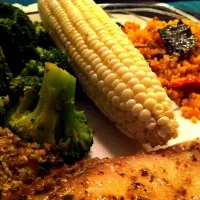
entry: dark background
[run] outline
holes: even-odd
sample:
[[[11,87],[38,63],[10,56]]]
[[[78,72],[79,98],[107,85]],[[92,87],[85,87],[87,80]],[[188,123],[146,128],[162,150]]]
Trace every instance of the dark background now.
[[[200,0],[186,0],[188,1],[180,0],[152,0],[155,2],[164,2],[175,7],[176,8],[181,9],[185,11],[195,12],[196,13],[200,13]],[[95,2],[100,3],[113,3],[117,2],[128,3],[134,2],[135,3],[150,3],[153,1],[151,0],[95,0]],[[30,4],[35,3],[38,1],[36,0],[0,0],[0,2],[18,3],[23,5],[26,6]]]

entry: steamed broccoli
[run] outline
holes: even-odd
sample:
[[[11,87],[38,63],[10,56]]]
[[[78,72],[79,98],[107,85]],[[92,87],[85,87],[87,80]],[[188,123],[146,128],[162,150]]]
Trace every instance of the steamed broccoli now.
[[[75,109],[74,100],[76,79],[64,70],[51,63],[46,63],[45,73],[39,94],[37,105],[34,105],[36,101],[35,101],[34,97],[36,97],[38,93],[33,87],[26,87],[17,107],[10,112],[6,121],[9,128],[12,130],[22,138],[35,141],[41,144],[48,143],[57,148],[66,159],[67,162],[75,161],[81,158],[89,151],[93,141],[92,132],[87,123],[86,115],[82,112]]]
[[[0,126],[6,126],[12,130],[22,138],[27,141],[34,141],[42,144],[49,143],[58,150],[63,155],[67,162],[72,162],[82,158],[90,149],[93,142],[93,137],[92,132],[87,123],[87,118],[84,112],[75,110],[74,99],[76,83],[75,78],[65,71],[70,69],[68,66],[68,57],[61,50],[57,49],[40,21],[32,23],[26,13],[10,4],[0,2]]]
[[[6,110],[4,106],[3,97],[0,96],[0,126],[2,126],[3,125],[6,113]]]
[[[30,61],[26,63],[24,69],[20,72],[20,76],[35,76],[42,77],[44,76],[45,68],[44,70],[44,65],[41,61],[37,60],[30,60]]]
[[[49,62],[53,63],[59,67],[59,68],[66,69],[68,66],[68,58],[65,53],[64,53],[60,50],[56,48],[51,48],[48,50],[38,47],[37,48],[37,53],[39,54],[40,60],[42,63]]]
[[[68,59],[65,53],[56,48],[50,48],[49,50],[39,47],[38,47],[35,49],[38,56],[37,60],[30,60],[27,64],[26,62],[24,69],[21,71],[20,75],[23,76],[33,76],[31,75],[42,77],[44,74],[45,69],[44,64],[46,62],[50,62],[55,64],[59,67],[63,69],[67,69],[68,67]]]
[[[25,13],[20,9],[11,5],[11,4],[0,2],[0,45],[2,48],[7,62],[10,68],[10,70],[14,75],[18,75],[19,72],[23,69],[24,65],[27,61],[31,59],[35,59],[37,55],[35,51],[35,36],[36,38],[35,28],[32,22],[29,18],[26,13]]]
[[[7,96],[0,96],[0,126],[4,126],[5,119],[8,111],[9,103],[9,97]]]
[[[43,48],[47,49],[51,48],[55,48],[56,47],[55,44],[50,37],[50,36],[47,31],[44,27],[42,23],[42,22],[35,21],[34,23],[33,23],[35,27],[36,35],[37,45],[38,45]]]
[[[25,12],[11,4],[0,2],[0,46],[2,47],[5,57],[7,63],[13,75],[16,76],[22,71],[25,75],[37,75],[37,73],[42,76],[44,75],[44,62],[50,62],[54,63],[60,67],[64,69],[67,65],[67,59],[66,55],[56,48],[48,33],[45,29],[41,22],[32,22],[29,18]]]
[[[22,77],[18,76],[10,82],[9,94],[10,100],[12,104],[18,101],[21,96],[23,96],[23,95],[26,90],[31,88],[36,93],[35,97],[37,97],[41,87],[42,82],[42,78],[40,78],[36,76],[26,76]]]
[[[0,96],[5,95],[9,94],[8,93],[9,86],[11,81],[13,78],[13,76],[5,60],[5,58],[2,50],[0,47]]]
[[[36,76],[26,76],[22,77],[18,76],[10,82],[10,90],[12,90],[12,92],[20,92],[20,94],[23,94],[23,92],[27,87],[31,87],[35,89],[38,93],[39,89],[40,91],[42,80],[43,79]]]
[[[64,133],[64,137],[59,140],[58,147],[60,149],[62,154],[64,158],[68,159],[72,162],[76,161],[78,157],[79,158],[82,158],[85,154],[87,151],[88,153],[93,142],[91,132],[91,130],[88,126],[87,122],[87,118],[84,112],[74,110],[74,105],[71,105],[71,108],[68,107],[69,111],[63,113],[63,117],[65,121]],[[70,114],[69,110],[72,110]],[[68,121],[72,122],[68,124]]]

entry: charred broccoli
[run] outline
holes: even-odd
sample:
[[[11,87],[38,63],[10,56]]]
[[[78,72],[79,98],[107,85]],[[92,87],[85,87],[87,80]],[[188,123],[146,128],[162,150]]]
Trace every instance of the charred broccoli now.
[[[45,72],[40,91],[37,105],[35,105],[37,95],[38,93],[34,88],[36,86],[26,87],[25,86],[23,95],[20,99],[17,107],[9,112],[6,122],[7,126],[22,138],[29,140],[35,141],[41,144],[48,143],[57,148],[68,162],[72,162],[81,158],[89,151],[93,141],[92,132],[87,123],[87,118],[84,112],[78,111],[75,108],[74,100],[76,79],[64,70],[51,63],[46,63]]]

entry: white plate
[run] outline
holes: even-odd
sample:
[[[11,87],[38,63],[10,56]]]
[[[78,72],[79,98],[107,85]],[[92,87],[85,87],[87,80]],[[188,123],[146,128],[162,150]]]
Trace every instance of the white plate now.
[[[94,129],[95,133],[94,138],[94,143],[90,153],[90,157],[101,157],[99,158],[108,157],[122,156],[129,155],[133,155],[144,147],[149,151],[154,150],[148,145],[144,145],[143,147],[132,140],[128,138],[124,135],[116,128],[114,124],[109,121],[95,106],[90,100],[86,101],[77,103],[78,108],[85,111],[88,117],[90,126]],[[200,123],[194,124],[190,121],[183,118],[178,107],[174,105],[174,109],[175,115],[179,123],[179,136],[175,139],[170,140],[165,147],[185,141],[194,139],[200,136]],[[116,21],[120,21],[122,24],[126,21],[133,21],[138,23],[145,27],[146,23],[149,18],[143,16],[131,15],[120,13],[112,13],[111,15]],[[36,20],[40,20],[39,15],[37,14],[31,14],[30,17],[33,21]],[[163,147],[156,147],[159,148],[165,148]]]

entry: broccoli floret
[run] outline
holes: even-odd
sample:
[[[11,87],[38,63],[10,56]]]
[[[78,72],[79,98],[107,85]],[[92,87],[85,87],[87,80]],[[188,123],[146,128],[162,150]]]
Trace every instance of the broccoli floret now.
[[[44,64],[41,62],[37,60],[30,60],[30,61],[26,63],[24,69],[21,71],[20,76],[34,76],[43,77],[44,75],[45,70],[44,68]]]
[[[4,126],[6,116],[8,112],[9,104],[9,97],[7,96],[0,96],[0,126]]]
[[[37,47],[36,50],[38,56],[37,60],[30,60],[29,62],[25,64],[25,68],[21,71],[20,76],[36,76],[40,77],[44,76],[45,67],[44,64],[46,62],[54,63],[54,64],[63,69],[68,69],[68,58],[65,53],[56,48],[50,48],[49,50],[39,47]]]
[[[57,48],[51,48],[48,50],[38,47],[37,46],[37,51],[39,55],[40,59],[41,62],[43,63],[48,62],[52,63],[56,65],[60,68],[65,69],[67,69],[68,65],[68,58],[65,53],[64,53],[60,50]]]
[[[61,140],[59,140],[58,146],[62,153],[65,160],[73,162],[81,158],[85,155],[85,152],[89,152],[90,148],[92,145],[93,141],[92,136],[92,132],[88,125],[88,121],[86,116],[84,112],[74,110],[73,105],[72,107],[72,111],[70,116],[66,116],[64,111],[64,116],[65,122],[66,120],[64,131],[65,129],[65,134]],[[71,123],[69,124],[67,123],[70,119]],[[62,139],[64,138],[65,140]]]
[[[13,78],[13,76],[5,60],[5,58],[2,50],[0,47],[0,96],[7,95],[8,93],[10,83]]]
[[[10,84],[10,88],[12,91],[13,93],[13,91],[20,92],[22,95],[25,88],[26,89],[27,87],[31,87],[35,89],[38,92],[40,90],[42,82],[42,78],[40,78],[36,76],[26,76],[22,77],[18,76],[16,78],[12,80]]]
[[[54,47],[54,48],[56,47],[55,44],[50,37],[50,36],[47,31],[43,25],[43,23],[41,22],[36,21],[32,24],[34,24],[36,33],[36,37],[37,45],[43,48],[48,49]]]
[[[4,106],[3,97],[0,97],[0,126],[3,126],[6,114],[6,108]]]
[[[92,131],[87,124],[87,118],[84,112],[78,111],[75,108],[74,100],[76,81],[74,77],[64,70],[51,63],[46,63],[45,72],[41,88],[39,94],[39,99],[37,104],[33,109],[34,102],[33,98],[36,92],[32,87],[28,87],[24,92],[24,96],[20,98],[19,104],[15,110],[10,113],[7,119],[7,124],[13,131],[26,140],[30,140],[35,141],[41,144],[48,143],[57,148],[66,159],[67,162],[71,162],[80,159],[89,151],[93,141]]]
[[[36,58],[37,55],[35,51],[35,36],[36,38],[35,28],[32,22],[29,18],[26,13],[25,13],[20,9],[16,7],[15,7],[11,4],[0,2],[0,46],[2,47],[6,60],[11,71],[14,75],[18,75],[19,72],[23,69],[24,65],[28,60]]]
[[[9,93],[10,100],[12,104],[16,102],[18,102],[19,98],[23,96],[25,91],[28,89],[32,89],[34,92],[35,90],[36,96],[34,97],[38,96],[39,91],[41,87],[42,82],[42,78],[40,78],[36,76],[26,76],[22,77],[18,76],[10,82],[10,86]]]

